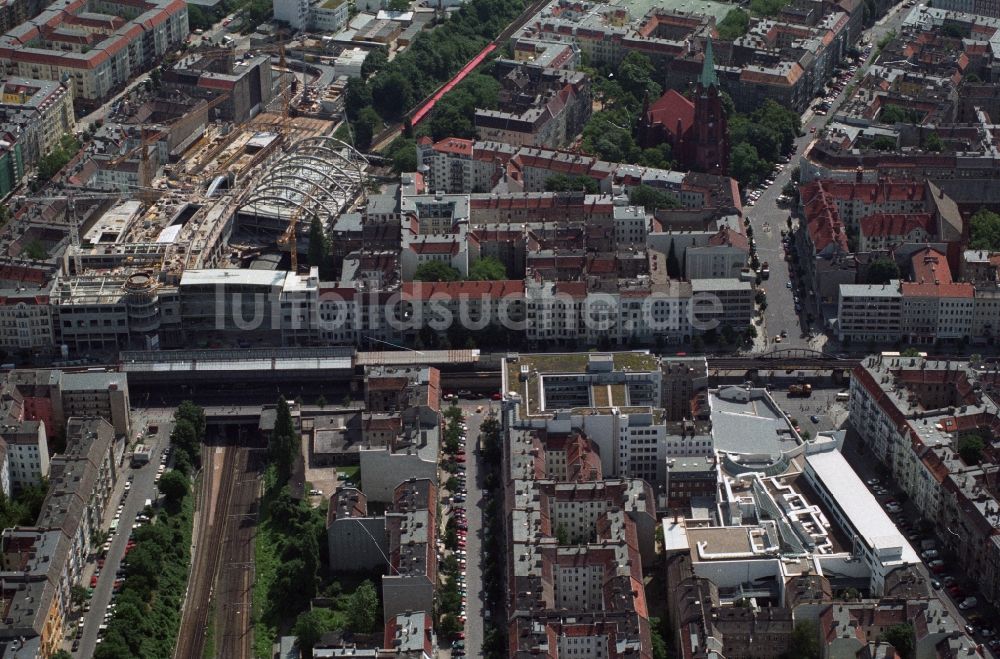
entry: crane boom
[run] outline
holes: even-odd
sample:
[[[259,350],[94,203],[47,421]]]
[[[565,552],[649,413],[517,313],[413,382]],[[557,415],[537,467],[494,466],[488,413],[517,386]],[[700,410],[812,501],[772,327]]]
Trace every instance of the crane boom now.
[[[289,244],[291,261],[291,271],[297,273],[298,269],[297,234],[297,224],[305,207],[304,203],[298,206],[293,213],[289,221],[289,224],[284,233],[278,240],[279,244]],[[303,201],[312,197],[312,196],[320,186],[318,182],[313,182],[306,194],[304,195]]]

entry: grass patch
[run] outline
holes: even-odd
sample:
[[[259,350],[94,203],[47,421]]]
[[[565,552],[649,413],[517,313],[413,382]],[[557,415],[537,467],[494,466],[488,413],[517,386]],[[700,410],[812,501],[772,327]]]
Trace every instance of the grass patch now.
[[[619,370],[627,368],[633,371],[651,371],[657,369],[657,361],[655,356],[651,354],[642,352],[615,352],[614,355],[614,369]]]
[[[356,485],[360,484],[360,466],[349,466],[345,467],[337,467],[338,478],[345,483],[356,486]]]
[[[279,563],[279,557],[277,553],[278,539],[270,520],[270,505],[276,494],[273,484],[276,478],[274,465],[268,467],[264,475],[264,492],[260,506],[260,515],[255,542],[255,577],[253,597],[254,640],[253,647],[254,656],[260,659],[270,659],[272,655],[272,647],[277,635],[277,628],[263,620],[268,602],[268,594],[274,581]]]
[[[215,655],[216,616],[216,603],[214,597],[210,604],[210,608],[207,620],[207,629],[204,649],[202,655],[203,659],[214,659]]]

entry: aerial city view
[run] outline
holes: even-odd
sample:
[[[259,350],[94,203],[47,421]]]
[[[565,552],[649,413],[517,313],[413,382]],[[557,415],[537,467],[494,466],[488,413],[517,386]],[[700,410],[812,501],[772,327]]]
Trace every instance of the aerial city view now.
[[[0,659],[1000,659],[1000,119],[1000,0],[0,0]]]

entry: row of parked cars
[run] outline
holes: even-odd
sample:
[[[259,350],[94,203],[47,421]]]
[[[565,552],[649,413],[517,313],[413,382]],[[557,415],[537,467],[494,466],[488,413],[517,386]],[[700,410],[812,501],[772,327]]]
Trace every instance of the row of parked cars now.
[[[948,564],[939,550],[935,548],[932,540],[924,539],[904,515],[902,505],[892,497],[891,491],[882,485],[879,479],[873,478],[865,481],[874,494],[881,497],[888,497],[882,503],[889,516],[910,541],[923,548],[919,555],[932,575],[931,586],[936,590],[944,590],[956,602],[959,609],[967,612],[967,618],[970,622],[965,627],[967,633],[972,636],[978,635],[986,639],[991,648],[1000,650],[1000,639],[993,638],[996,633],[991,623],[972,611],[979,605],[978,599],[963,588],[956,577],[945,574],[948,568]]]
[[[467,614],[467,599],[468,595],[466,578],[467,558],[467,544],[468,524],[465,505],[467,498],[466,462],[465,451],[467,443],[468,426],[463,415],[458,422],[458,427],[460,431],[458,451],[452,458],[455,469],[453,476],[459,484],[455,491],[450,494],[450,514],[455,522],[457,533],[457,547],[454,553],[459,565],[459,573],[457,579],[459,593],[461,597],[461,610],[459,619],[464,626]],[[464,634],[460,632],[452,647],[452,657],[465,657]]]

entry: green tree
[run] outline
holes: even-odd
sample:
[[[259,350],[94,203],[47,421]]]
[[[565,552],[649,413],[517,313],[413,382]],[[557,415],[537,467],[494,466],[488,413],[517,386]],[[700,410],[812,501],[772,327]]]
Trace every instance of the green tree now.
[[[751,187],[759,183],[761,171],[766,171],[767,164],[760,159],[755,147],[748,143],[744,142],[738,144],[731,150],[730,163],[730,175],[737,179],[742,186]]]
[[[413,279],[417,281],[440,282],[458,281],[461,277],[461,273],[456,269],[441,261],[433,260],[422,263],[418,266],[414,274]]]
[[[415,140],[400,136],[389,145],[387,152],[392,163],[394,173],[415,172],[418,167],[417,156],[417,149]]]
[[[784,655],[785,659],[819,659],[820,653],[818,629],[816,623],[811,620],[803,620],[795,624],[792,634],[789,650]]]
[[[293,634],[297,637],[299,645],[305,659],[311,659],[313,655],[313,647],[327,631],[327,617],[316,608],[300,613],[296,620],[293,629]]]
[[[631,188],[628,193],[630,203],[638,206],[642,206],[649,210],[680,208],[681,205],[675,196],[665,191],[643,184]]]
[[[49,659],[72,659],[72,655],[68,652],[62,649],[60,649],[51,655]]]
[[[188,15],[189,29],[193,32],[199,29],[203,30],[207,30],[212,27],[213,21],[211,17],[199,5],[190,5],[188,8]]]
[[[389,119],[398,119],[414,102],[417,98],[414,92],[412,81],[398,71],[388,70],[384,75],[376,76],[371,83],[373,108],[377,111],[380,116]]]
[[[588,176],[575,176],[571,177],[564,174],[556,174],[546,179],[545,184],[545,190],[551,192],[583,191],[589,194],[597,194],[599,191],[597,181]]]
[[[912,659],[914,655],[916,645],[915,640],[915,634],[913,626],[908,623],[894,625],[886,630],[884,638],[886,642],[890,643],[899,654],[902,659]]]
[[[939,152],[944,149],[944,143],[937,132],[931,132],[924,140],[924,148],[926,151]]]
[[[970,245],[972,249],[995,251],[1000,250],[1000,215],[981,207],[970,219]]]
[[[872,148],[878,151],[894,151],[897,147],[896,140],[891,137],[884,135],[878,135],[872,142]]]
[[[362,79],[367,79],[383,70],[388,63],[388,56],[384,48],[380,47],[370,51],[362,64],[361,71],[361,75]],[[397,2],[402,2],[404,6],[408,6],[408,0],[393,0]],[[406,11],[404,9],[395,11]]]
[[[175,447],[179,452],[183,452],[189,457],[189,462],[195,462],[190,458],[198,454],[201,440],[193,425],[189,420],[181,418],[176,421],[170,436],[171,445]]]
[[[355,633],[370,633],[374,630],[379,610],[379,602],[376,590],[371,581],[365,580],[350,597],[349,623],[351,631]]]
[[[867,272],[866,283],[876,285],[887,284],[892,280],[900,278],[900,270],[897,264],[892,258],[881,257],[874,260],[869,266]]]
[[[356,120],[359,116],[362,109],[371,106],[372,100],[372,95],[371,90],[364,80],[357,78],[349,78],[344,92],[345,104],[345,112],[348,118],[352,121]]]
[[[176,508],[179,504],[189,493],[189,481],[187,477],[175,470],[172,469],[165,472],[161,478],[158,487],[159,491],[164,495],[167,505]]]
[[[964,462],[968,465],[975,465],[980,463],[985,445],[983,438],[976,434],[969,434],[959,438],[957,446],[958,453]]]
[[[748,32],[750,15],[738,7],[728,12],[721,22],[717,23],[717,29],[720,40],[727,41],[732,41],[744,35]]]
[[[633,50],[628,53],[619,65],[616,77],[624,92],[631,95],[635,101],[641,102],[645,97],[656,98],[660,96],[660,86],[652,80],[654,68],[649,58],[645,55]]]
[[[36,239],[32,239],[26,244],[24,250],[24,254],[29,258],[35,260],[44,260],[48,258],[48,251],[40,241]]]
[[[503,263],[496,258],[491,256],[486,256],[479,259],[470,266],[469,279],[479,281],[490,281],[503,280],[507,279],[507,275],[506,268]]]
[[[878,117],[879,122],[885,124],[908,123],[916,123],[920,120],[922,115],[919,111],[893,104],[887,104],[880,111]]]
[[[556,527],[556,533],[557,543],[560,545],[569,545],[570,543],[569,533],[564,525],[561,524]]]
[[[750,7],[753,14],[757,16],[764,16],[768,17],[777,15],[784,6],[788,4],[788,0],[751,0]]]
[[[351,124],[354,143],[353,146],[359,150],[366,151],[370,148],[373,138],[383,125],[379,115],[372,107],[365,107],[359,113],[357,120]]]
[[[74,584],[71,588],[71,601],[74,607],[81,607],[88,599],[88,590],[84,587],[78,584]]]
[[[199,439],[203,438],[207,426],[207,422],[204,409],[189,400],[185,400],[179,405],[174,417],[180,419],[184,419],[191,423]]]
[[[299,450],[299,437],[291,413],[290,406],[282,395],[277,401],[275,424],[271,437],[269,449],[272,460],[276,466],[279,483],[285,483],[289,479],[295,459]]]

